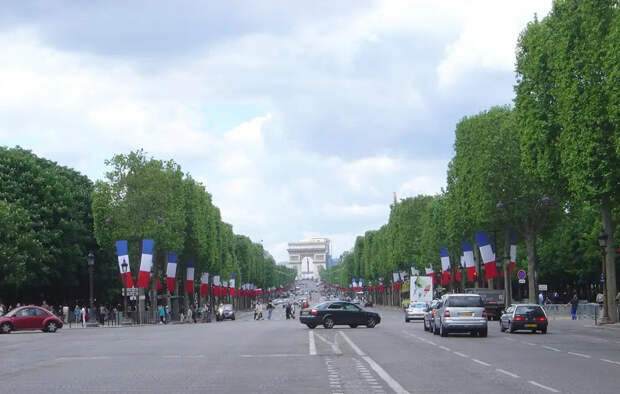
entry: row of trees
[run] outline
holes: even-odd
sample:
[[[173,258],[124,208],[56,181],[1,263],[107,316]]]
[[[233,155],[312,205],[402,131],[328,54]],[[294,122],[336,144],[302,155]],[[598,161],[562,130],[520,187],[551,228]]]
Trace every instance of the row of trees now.
[[[186,263],[191,260],[195,262],[197,277],[203,272],[221,276],[223,281],[235,276],[237,288],[243,283],[252,283],[259,287],[266,288],[289,284],[295,279],[295,270],[277,265],[261,244],[252,242],[247,236],[234,234],[232,226],[222,221],[219,209],[213,205],[211,196],[202,185],[183,172],[177,162],[150,159],[141,151],[115,156],[105,164],[110,168],[105,179],[94,184],[85,176],[19,148],[12,149],[0,148],[0,299],[7,303],[48,301],[54,303],[85,299],[88,292],[86,256],[90,250],[95,251],[96,296],[100,300],[109,301],[118,297],[121,285],[114,241],[124,239],[129,241],[131,271],[135,274],[139,271],[140,239],[150,238],[155,240],[154,273],[163,279],[167,251],[175,251],[179,256],[178,277],[184,278]]]
[[[352,252],[344,257],[343,265],[324,271],[324,279],[345,286],[354,278],[365,278],[367,282],[391,277],[391,272],[405,270],[412,266],[422,270],[430,264],[439,272],[439,247],[447,247],[450,251],[452,267],[460,266],[461,242],[472,241],[475,231],[486,231],[495,235],[496,256],[507,260],[511,231],[520,234],[519,262],[527,261],[530,300],[536,295],[536,282],[544,281],[560,291],[570,287],[588,291],[601,274],[597,235],[602,229],[608,238],[605,253],[608,302],[613,305],[616,290],[615,259],[615,213],[619,207],[620,183],[620,12],[617,0],[564,0],[555,2],[549,15],[543,21],[533,20],[521,34],[517,48],[517,77],[515,107],[494,107],[477,115],[463,118],[456,126],[454,156],[449,165],[446,190],[436,196],[419,196],[394,203],[387,225],[357,238]]]

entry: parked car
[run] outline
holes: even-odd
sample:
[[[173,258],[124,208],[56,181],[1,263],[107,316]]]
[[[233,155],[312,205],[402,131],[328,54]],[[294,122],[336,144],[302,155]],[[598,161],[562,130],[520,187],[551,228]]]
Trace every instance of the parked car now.
[[[431,302],[432,303],[425,308],[424,319],[424,330],[427,331],[432,331],[434,330],[434,326],[433,322],[434,316],[440,302],[440,299],[436,299]]]
[[[300,314],[300,322],[307,325],[311,330],[317,326],[322,324],[326,329],[330,329],[337,325],[349,325],[352,329],[360,325],[364,325],[369,328],[373,328],[380,323],[381,319],[379,314],[375,312],[367,311],[352,303],[341,301],[329,301],[317,305],[311,308],[303,309]]]
[[[440,334],[443,338],[452,332],[468,332],[473,336],[477,335],[481,337],[486,337],[488,332],[487,319],[483,298],[477,294],[448,294],[441,297],[441,305],[435,315],[434,326],[434,334]]]
[[[15,308],[0,318],[0,333],[10,333],[11,331],[34,330],[40,330],[52,333],[63,327],[62,321],[57,317],[45,309],[37,306],[25,306],[23,307]]]
[[[424,315],[427,308],[427,304],[423,302],[411,302],[405,310],[405,322],[409,322],[411,320],[424,320]]]
[[[548,319],[544,310],[540,305],[534,304],[518,304],[516,305],[511,305],[502,315],[500,319],[500,329],[503,333],[507,330],[511,333],[518,330],[530,330],[534,333],[539,330],[542,334],[546,334],[548,326]]]
[[[222,321],[226,319],[235,320],[235,311],[232,305],[230,304],[225,304],[221,306],[216,310],[216,321]]]

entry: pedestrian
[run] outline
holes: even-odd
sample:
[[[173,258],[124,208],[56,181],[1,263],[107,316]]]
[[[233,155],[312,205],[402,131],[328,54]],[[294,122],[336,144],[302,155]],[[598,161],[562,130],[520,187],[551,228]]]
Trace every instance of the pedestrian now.
[[[164,309],[165,309],[166,319],[167,323],[169,321],[171,321],[170,310],[169,306],[167,304]]]
[[[187,317],[186,315],[187,322],[191,322],[192,320],[192,318],[193,312],[191,307],[190,306],[187,310]]]
[[[596,297],[596,301],[602,309],[604,300],[604,296],[603,294],[599,292]]]
[[[0,304],[0,316],[4,315],[5,312],[5,308],[3,304]]]
[[[166,319],[164,307],[161,305],[160,304],[158,311],[160,320],[160,324],[167,324]]]
[[[544,296],[542,292],[540,292],[538,297],[539,301],[539,305],[543,305],[544,303]]]
[[[105,324],[105,318],[107,314],[107,310],[105,306],[105,305],[102,304],[99,308],[99,316],[100,324],[103,325]]]
[[[62,308],[63,321],[64,323],[68,323],[69,309],[69,307],[65,304]]]
[[[267,313],[269,321],[271,319],[272,311],[274,307],[270,301],[267,305]]]
[[[257,320],[258,316],[259,309],[258,302],[256,302],[254,306],[254,320]]]
[[[572,320],[576,320],[576,315],[579,301],[576,293],[573,297],[570,301],[568,305],[570,305],[570,309]]]
[[[85,325],[87,318],[87,311],[85,307],[82,307],[80,311],[80,315],[82,326],[83,327],[85,327]]]

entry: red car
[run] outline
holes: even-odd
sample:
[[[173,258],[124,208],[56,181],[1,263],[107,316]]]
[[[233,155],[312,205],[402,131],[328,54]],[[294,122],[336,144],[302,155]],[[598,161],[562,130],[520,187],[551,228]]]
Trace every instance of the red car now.
[[[55,332],[57,329],[62,328],[63,324],[61,320],[45,309],[37,306],[23,306],[12,310],[5,315],[0,316],[0,333],[10,333],[11,331],[34,330],[41,330],[45,332]]]

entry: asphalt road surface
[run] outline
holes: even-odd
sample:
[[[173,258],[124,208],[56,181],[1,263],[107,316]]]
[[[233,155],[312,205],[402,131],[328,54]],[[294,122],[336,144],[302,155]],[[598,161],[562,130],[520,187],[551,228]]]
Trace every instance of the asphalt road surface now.
[[[489,322],[489,335],[486,339],[457,335],[444,338],[424,332],[421,323],[406,323],[398,310],[376,309],[382,314],[383,322],[374,329],[348,327],[310,330],[295,320],[285,320],[283,308],[278,308],[272,320],[254,321],[250,314],[239,314],[237,320],[205,324],[179,324],[118,328],[83,328],[63,329],[53,335],[37,332],[0,335],[0,393],[146,392],[153,393],[407,393],[616,393],[620,391],[620,330],[616,328],[593,328],[583,321],[551,322],[548,335],[500,333],[496,322]]]

